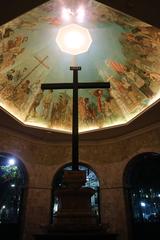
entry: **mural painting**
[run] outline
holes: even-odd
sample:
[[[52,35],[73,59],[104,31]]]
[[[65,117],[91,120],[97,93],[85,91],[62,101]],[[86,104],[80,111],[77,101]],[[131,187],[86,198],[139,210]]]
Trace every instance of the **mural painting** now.
[[[126,123],[136,117],[157,101],[159,100],[160,94],[160,71],[159,67],[160,61],[159,57],[160,51],[160,30],[150,25],[115,10],[95,1],[90,2],[86,7],[86,17],[85,22],[81,24],[89,29],[93,40],[91,47],[88,52],[77,57],[78,64],[82,66],[82,70],[79,74],[79,81],[84,82],[94,81],[97,82],[104,82],[109,81],[111,85],[110,89],[79,90],[79,127],[80,133],[87,130],[100,129]],[[58,48],[55,42],[56,35],[60,27],[68,24],[61,19],[59,1],[51,1],[44,4],[5,24],[0,27],[0,107],[25,124],[33,126],[42,127],[47,129],[71,132],[72,120],[72,90],[55,90],[41,91],[40,87],[42,83],[55,83],[72,82],[72,73],[69,69],[72,61],[72,56],[62,52]]]

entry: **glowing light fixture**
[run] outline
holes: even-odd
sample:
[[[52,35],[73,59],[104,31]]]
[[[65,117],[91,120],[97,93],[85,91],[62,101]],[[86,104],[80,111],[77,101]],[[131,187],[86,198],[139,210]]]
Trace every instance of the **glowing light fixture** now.
[[[68,53],[72,55],[77,55],[82,53],[87,52],[92,42],[92,39],[88,29],[87,29],[76,24],[70,24],[66,26],[61,28],[58,33],[56,39],[57,44],[61,50],[62,51]]]
[[[15,159],[11,158],[8,160],[8,164],[11,166],[15,164]]]
[[[15,186],[15,184],[11,184],[11,187],[14,188]]]
[[[143,207],[147,206],[146,205],[146,203],[144,202],[140,202],[140,205]]]

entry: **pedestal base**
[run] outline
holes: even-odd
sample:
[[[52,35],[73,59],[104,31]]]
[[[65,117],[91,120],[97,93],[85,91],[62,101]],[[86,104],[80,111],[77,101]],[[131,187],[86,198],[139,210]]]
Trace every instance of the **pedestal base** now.
[[[91,240],[95,239],[106,240],[116,240],[116,235],[107,233],[103,225],[98,225],[97,220],[97,216],[92,212],[91,207],[91,197],[95,191],[91,188],[85,188],[81,186],[84,186],[85,180],[85,175],[83,171],[66,171],[64,176],[64,180],[65,186],[55,191],[55,194],[58,198],[60,206],[58,212],[54,216],[53,220],[53,224],[46,226],[42,229],[44,233],[40,234],[34,235],[35,240],[58,240],[62,239],[67,240]]]
[[[68,240],[98,240],[96,239],[103,240],[116,240],[117,238],[118,237],[114,234],[110,234],[102,233],[93,231],[91,232],[83,232],[69,233],[59,232],[44,234],[34,235],[35,240]]]

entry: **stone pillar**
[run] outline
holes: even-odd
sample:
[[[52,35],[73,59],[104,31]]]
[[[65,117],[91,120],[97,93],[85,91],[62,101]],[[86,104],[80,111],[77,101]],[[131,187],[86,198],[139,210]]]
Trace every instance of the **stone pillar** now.
[[[51,188],[35,187],[31,188],[28,188],[28,191],[26,205],[25,217],[24,232],[23,239],[26,240],[33,240],[33,234],[37,233],[41,233],[41,230],[42,232],[41,226],[48,225],[50,218],[50,212],[51,192]]]
[[[124,197],[123,188],[117,188],[119,187],[115,188],[108,188],[101,189],[101,204],[102,208],[101,210],[102,222],[106,224],[108,228],[107,228],[110,233],[115,233],[119,236],[118,239],[119,240],[127,240],[128,238],[127,227],[127,223],[126,214]]]

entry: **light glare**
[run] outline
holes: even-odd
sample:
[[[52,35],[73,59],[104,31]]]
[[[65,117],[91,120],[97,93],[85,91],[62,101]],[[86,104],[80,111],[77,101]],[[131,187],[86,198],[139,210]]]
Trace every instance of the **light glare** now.
[[[83,7],[81,5],[75,12],[68,8],[63,8],[62,11],[62,18],[66,21],[74,20],[75,22],[75,20],[80,23],[82,23],[84,19],[85,15],[85,11]]]
[[[62,11],[62,17],[65,21],[69,21],[71,17],[71,10],[67,8],[63,8]]]

